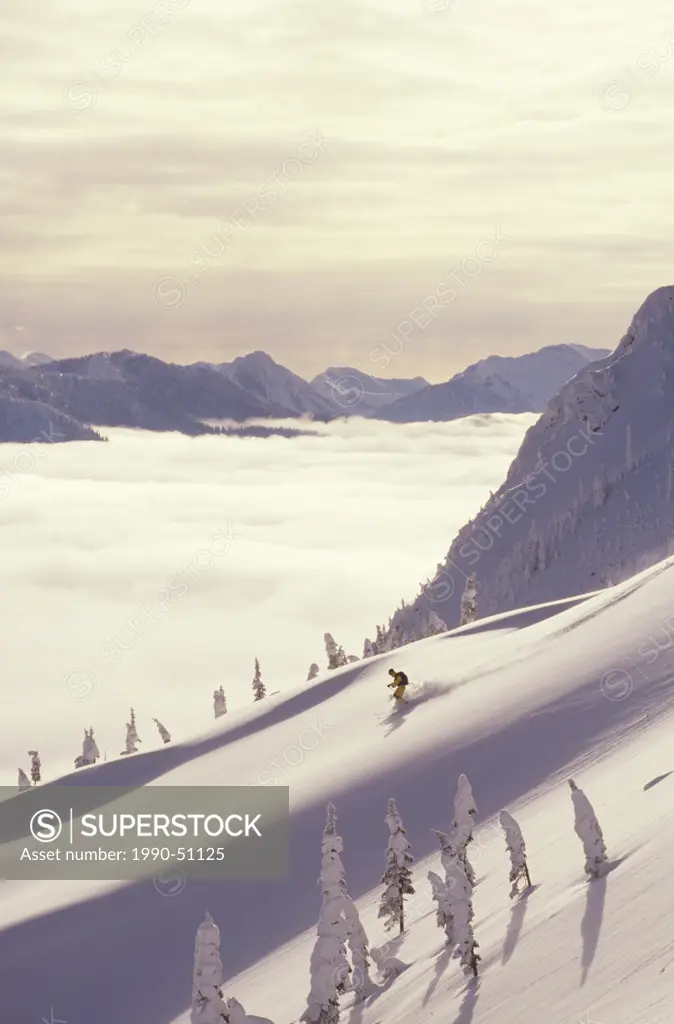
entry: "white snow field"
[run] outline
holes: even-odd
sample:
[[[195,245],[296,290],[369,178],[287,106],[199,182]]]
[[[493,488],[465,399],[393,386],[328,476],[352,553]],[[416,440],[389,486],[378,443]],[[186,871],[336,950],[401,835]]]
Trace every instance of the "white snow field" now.
[[[327,799],[336,804],[348,885],[373,945],[381,946],[387,938],[376,916],[388,837],[387,799],[395,796],[416,860],[412,872],[418,893],[407,902],[408,933],[386,948],[410,967],[354,1009],[351,995],[341,996],[341,1021],[351,1024],[660,1024],[674,1020],[674,866],[674,659],[673,558],[616,587],[578,599],[505,614],[321,676],[224,718],[195,739],[78,771],[68,782],[139,785],[288,784],[291,798],[291,872],[285,883],[165,884],[176,896],[163,895],[154,884],[5,883],[0,889],[0,1021],[4,1024],[52,1024],[187,1024],[189,1011],[195,932],[208,909],[221,931],[225,997],[235,996],[249,1013],[283,1024],[297,1021],[305,1008],[320,896],[316,885]],[[468,775],[478,809],[475,840],[467,849],[477,876],[474,929],[482,959],[478,981],[468,981],[445,948],[435,918],[426,871],[441,870],[432,828],[449,828],[458,774]],[[572,776],[590,799],[604,834],[612,868],[606,877],[587,882],[568,783]],[[510,863],[497,815],[506,807],[522,827],[534,889],[521,900],[508,900]],[[411,704],[387,718],[387,671],[392,665],[409,673]]]

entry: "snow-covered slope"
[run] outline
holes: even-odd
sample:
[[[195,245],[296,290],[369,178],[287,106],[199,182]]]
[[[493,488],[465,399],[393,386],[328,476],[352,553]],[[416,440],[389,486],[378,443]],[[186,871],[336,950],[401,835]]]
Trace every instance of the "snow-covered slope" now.
[[[384,822],[388,797],[395,796],[415,855],[415,896],[408,902],[408,934],[388,947],[410,967],[354,1010],[349,995],[342,998],[342,1021],[352,1024],[432,1024],[439,1020],[460,1024],[639,1024],[670,1024],[673,952],[669,911],[674,812],[671,750],[674,704],[671,600],[674,560],[590,599],[570,601],[484,622],[345,668],[227,717],[198,738],[84,770],[75,776],[77,783],[137,785],[279,784],[290,785],[292,853],[289,879],[278,883],[174,883],[125,885],[5,883],[0,890],[0,1019],[15,1024],[54,1019],[74,1024],[187,1024],[195,930],[208,909],[222,929],[226,995],[239,998],[248,1012],[283,1024],[300,1019],[308,990],[308,968],[320,903],[317,887],[325,800],[335,800],[348,883],[374,945],[388,941],[376,914],[388,832]],[[426,871],[439,868],[432,828],[447,830],[458,773],[468,774],[478,807],[478,831],[469,852],[477,877],[474,926],[482,960],[479,981],[467,983],[436,927]],[[587,884],[566,781],[572,775],[594,804],[614,866],[607,878]],[[509,902],[509,862],[494,817],[506,806],[523,827],[534,888],[524,900]],[[385,685],[391,665],[405,669],[411,681],[410,705],[387,718]]]
[[[423,377],[407,378],[377,378],[361,370],[350,367],[330,367],[311,381],[311,386],[326,398],[333,407],[345,414],[366,416],[392,404],[398,400],[421,391],[429,386]]]
[[[587,367],[561,389],[538,421],[529,429],[504,483],[473,520],[459,532],[434,580],[426,582],[412,608],[399,611],[393,617],[404,631],[411,616],[433,608],[449,626],[459,624],[459,603],[467,575],[477,575],[479,615],[590,590],[607,582],[619,581],[674,551],[674,469],[672,462],[674,403],[674,287],[665,287],[651,294],[636,314],[626,334],[612,355]]]
[[[288,416],[300,416],[309,414],[319,417],[333,418],[341,414],[340,409],[311,384],[276,362],[266,352],[256,351],[245,356],[237,358],[230,363],[217,364],[216,368],[241,387],[263,401],[273,404],[287,411]]]
[[[516,357],[491,356],[471,366],[444,383],[427,387],[385,408],[380,417],[394,422],[443,421],[481,413],[504,412],[514,413],[543,411],[551,397],[587,363],[603,358],[609,354],[608,350],[571,345],[557,345],[543,348],[536,352]]]

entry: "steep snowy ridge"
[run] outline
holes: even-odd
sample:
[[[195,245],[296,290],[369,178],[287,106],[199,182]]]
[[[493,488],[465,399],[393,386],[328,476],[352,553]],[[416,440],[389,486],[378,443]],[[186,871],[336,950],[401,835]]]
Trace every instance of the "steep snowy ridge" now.
[[[671,731],[674,724],[674,630],[671,601],[674,559],[576,605],[547,605],[481,622],[336,671],[220,720],[201,736],[82,770],[71,780],[94,785],[180,785],[237,784],[290,785],[292,870],[282,883],[188,883],[169,897],[151,883],[130,885],[5,883],[0,892],[0,1019],[16,1024],[53,1017],[71,1024],[188,1024],[195,933],[207,909],[221,930],[226,996],[238,998],[248,1012],[284,1024],[298,1020],[306,1005],[320,896],[316,887],[326,800],[336,803],[347,883],[371,942],[400,958],[408,968],[355,1009],[350,994],[340,997],[343,1024],[431,1024],[439,1019],[455,1024],[668,1024],[671,1020],[671,847],[674,840],[674,784],[671,777]],[[458,776],[465,773],[478,807],[476,838],[467,850],[476,875],[474,929],[482,959],[478,981],[467,983],[436,925],[427,870],[441,871],[433,829],[448,830]],[[405,938],[393,941],[377,918],[388,831],[385,820],[390,796],[395,798],[415,859]],[[573,777],[591,801],[603,830],[612,869],[606,878],[585,882],[583,849],[576,835],[568,779]],[[497,817],[504,808],[514,815],[524,834],[534,888],[525,898],[510,902],[509,861]],[[409,706],[387,716],[385,683],[390,666],[405,668],[411,681]]]
[[[662,288],[651,295],[641,307],[614,353],[579,372],[550,402],[547,410],[528,431],[503,484],[473,520],[460,530],[446,557],[423,584],[416,602],[395,612],[392,623],[406,634],[432,607],[449,626],[458,624],[461,594],[470,573],[477,575],[479,616],[584,592],[621,580],[674,551],[674,486],[671,450],[674,401],[674,288]]]

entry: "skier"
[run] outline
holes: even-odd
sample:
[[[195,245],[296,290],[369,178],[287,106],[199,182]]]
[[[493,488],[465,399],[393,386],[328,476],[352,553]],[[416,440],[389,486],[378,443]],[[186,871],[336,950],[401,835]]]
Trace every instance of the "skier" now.
[[[393,695],[397,702],[406,702],[404,696],[405,689],[409,684],[408,678],[404,672],[398,672],[391,668],[389,671],[389,675],[393,677],[393,681],[386,686],[395,690],[394,691]]]

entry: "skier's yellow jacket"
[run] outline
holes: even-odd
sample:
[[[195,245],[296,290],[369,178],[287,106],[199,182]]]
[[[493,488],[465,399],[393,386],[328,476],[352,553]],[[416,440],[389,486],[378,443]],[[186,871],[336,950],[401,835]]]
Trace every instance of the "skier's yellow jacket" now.
[[[395,688],[393,696],[397,699],[401,699],[404,694],[405,688],[408,684],[408,680],[404,672],[396,672],[392,679],[392,682],[387,685],[391,688]]]

